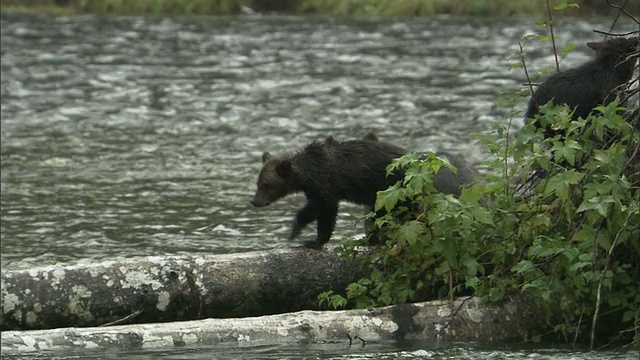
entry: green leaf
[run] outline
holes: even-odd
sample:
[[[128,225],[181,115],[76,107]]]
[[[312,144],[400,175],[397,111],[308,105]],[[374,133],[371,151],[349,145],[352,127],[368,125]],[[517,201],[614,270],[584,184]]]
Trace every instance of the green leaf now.
[[[589,210],[595,210],[603,217],[607,217],[611,208],[612,204],[616,204],[617,200],[611,196],[596,196],[585,200],[578,208],[576,212],[580,213]]]
[[[566,2],[562,2],[557,4],[552,8],[557,11],[562,10],[568,7],[568,4]]]
[[[467,271],[467,276],[472,275],[470,276],[475,276],[478,272],[479,263],[477,261],[474,257],[473,257],[468,256],[464,257],[462,262]]]
[[[568,198],[569,192],[571,186],[576,184],[583,179],[584,174],[581,173],[574,170],[568,170],[563,172],[556,174],[551,177],[548,182],[545,190],[545,194],[556,193],[559,197],[564,199]]]
[[[563,10],[567,8],[580,8],[579,4],[575,3],[570,3],[563,2],[556,4],[553,8],[554,10],[559,11]]]
[[[402,239],[402,240],[410,245],[414,245],[417,241],[419,236],[421,235],[424,230],[424,224],[416,220],[412,220],[400,226],[398,230],[397,237]]]
[[[473,216],[473,219],[477,222],[488,225],[494,225],[494,222],[493,215],[487,208],[481,207],[473,207],[469,209]]]
[[[444,257],[451,265],[451,267],[456,268],[458,263],[458,254],[460,250],[457,242],[453,239],[445,239],[441,240],[442,244],[441,253]]]
[[[552,150],[555,154],[557,159],[563,158],[567,160],[572,167],[575,163],[576,154],[583,149],[578,142],[574,140],[567,140],[563,143],[557,141],[552,148]]]
[[[395,207],[398,202],[405,200],[405,189],[399,188],[397,184],[387,189],[382,191],[378,191],[375,204],[375,212],[383,208],[389,213]]]
[[[591,266],[593,264],[590,262],[578,262],[569,266],[568,270],[575,273],[578,273],[582,268]]]
[[[347,289],[347,295],[350,297],[354,297],[359,295],[363,293],[366,289],[366,287],[358,283],[351,283],[351,284],[347,286],[346,291]]]
[[[511,271],[513,271],[517,273],[525,273],[530,271],[536,268],[536,266],[531,261],[527,260],[523,260],[515,264],[511,269]]]
[[[473,276],[475,277],[470,277],[466,279],[465,285],[467,288],[477,290],[481,282],[480,281],[477,277]]]

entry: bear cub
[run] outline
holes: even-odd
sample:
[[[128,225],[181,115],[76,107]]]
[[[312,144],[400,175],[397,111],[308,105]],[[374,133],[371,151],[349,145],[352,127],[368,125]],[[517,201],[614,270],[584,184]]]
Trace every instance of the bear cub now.
[[[257,182],[257,190],[250,202],[256,207],[264,207],[292,193],[303,192],[306,198],[306,205],[298,211],[294,219],[289,238],[291,240],[297,237],[305,226],[317,220],[317,235],[315,241],[304,242],[307,248],[319,249],[329,241],[335,227],[339,204],[343,200],[362,205],[367,209],[373,209],[378,191],[386,189],[402,178],[402,174],[386,175],[386,168],[393,160],[407,153],[405,149],[378,140],[374,134],[369,134],[362,139],[343,141],[338,141],[331,136],[322,141],[314,141],[293,155],[282,155],[278,156],[265,152],[262,157],[263,164]],[[437,175],[448,174],[441,182],[445,185],[443,190],[435,186],[439,190],[459,194],[461,184],[467,182],[449,170],[450,174],[442,171]],[[466,169],[469,165],[453,163],[457,167]]]
[[[597,42],[590,42],[586,44],[596,52],[593,59],[578,67],[553,74],[537,88],[530,99],[525,119],[533,119],[539,111],[539,107],[552,100],[555,105],[567,104],[573,112],[573,119],[586,118],[594,107],[610,103],[615,97],[617,90],[631,80],[637,59],[640,54],[639,45],[640,41],[638,37],[625,38],[621,37]],[[548,136],[554,132],[548,130]],[[536,121],[536,126],[540,126]]]

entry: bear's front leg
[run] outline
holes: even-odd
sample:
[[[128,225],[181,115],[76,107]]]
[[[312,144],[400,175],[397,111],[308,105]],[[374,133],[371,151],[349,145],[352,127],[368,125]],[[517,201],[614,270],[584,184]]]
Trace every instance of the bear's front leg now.
[[[299,210],[294,219],[292,224],[292,228],[289,236],[289,240],[295,239],[300,233],[304,227],[313,221],[317,220],[318,212],[318,206],[316,202],[312,201],[308,201],[306,205],[301,209]]]
[[[338,211],[338,202],[324,202],[319,208],[317,214],[317,236],[315,241],[311,242],[305,242],[305,247],[316,249],[321,249],[329,240],[334,230]]]

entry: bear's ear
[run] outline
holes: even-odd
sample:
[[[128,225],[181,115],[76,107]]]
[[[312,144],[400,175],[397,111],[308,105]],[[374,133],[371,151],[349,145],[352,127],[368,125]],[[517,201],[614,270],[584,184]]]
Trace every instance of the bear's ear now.
[[[371,132],[367,134],[366,134],[363,140],[372,141],[376,142],[379,141],[379,140],[375,133]]]
[[[325,139],[325,144],[332,145],[336,145],[338,143],[336,139],[331,135]]]
[[[277,164],[275,169],[277,174],[281,177],[286,179],[289,175],[291,171],[292,164],[290,159],[286,159],[281,161]]]
[[[605,47],[606,42],[604,41],[600,42],[587,42],[587,46],[592,49],[596,51]]]
[[[272,157],[272,155],[268,152],[264,152],[262,156],[262,162],[265,163],[268,159]]]

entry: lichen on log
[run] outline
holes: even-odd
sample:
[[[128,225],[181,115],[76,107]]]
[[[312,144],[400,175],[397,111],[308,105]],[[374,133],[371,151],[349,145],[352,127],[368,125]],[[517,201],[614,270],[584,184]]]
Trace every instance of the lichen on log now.
[[[478,298],[462,298],[451,302],[441,300],[371,309],[334,311],[306,311],[257,317],[225,319],[209,319],[193,321],[86,328],[70,328],[24,331],[6,331],[1,333],[1,346],[5,353],[48,350],[83,349],[101,349],[116,348],[120,349],[207,345],[223,342],[313,342],[342,341],[346,344],[365,344],[379,341],[399,339],[428,339],[452,341],[491,341],[522,340],[527,336],[532,320],[518,306],[516,301],[499,306],[487,306]]]
[[[255,316],[297,311],[318,309],[317,294],[330,289],[341,290],[361,276],[355,264],[331,251],[317,251],[301,248],[207,256],[162,256],[135,258],[120,258],[108,261],[49,266],[24,270],[3,271],[1,275],[1,304],[0,331],[98,326],[126,319],[127,323],[143,323],[193,320],[216,317],[221,318]]]

